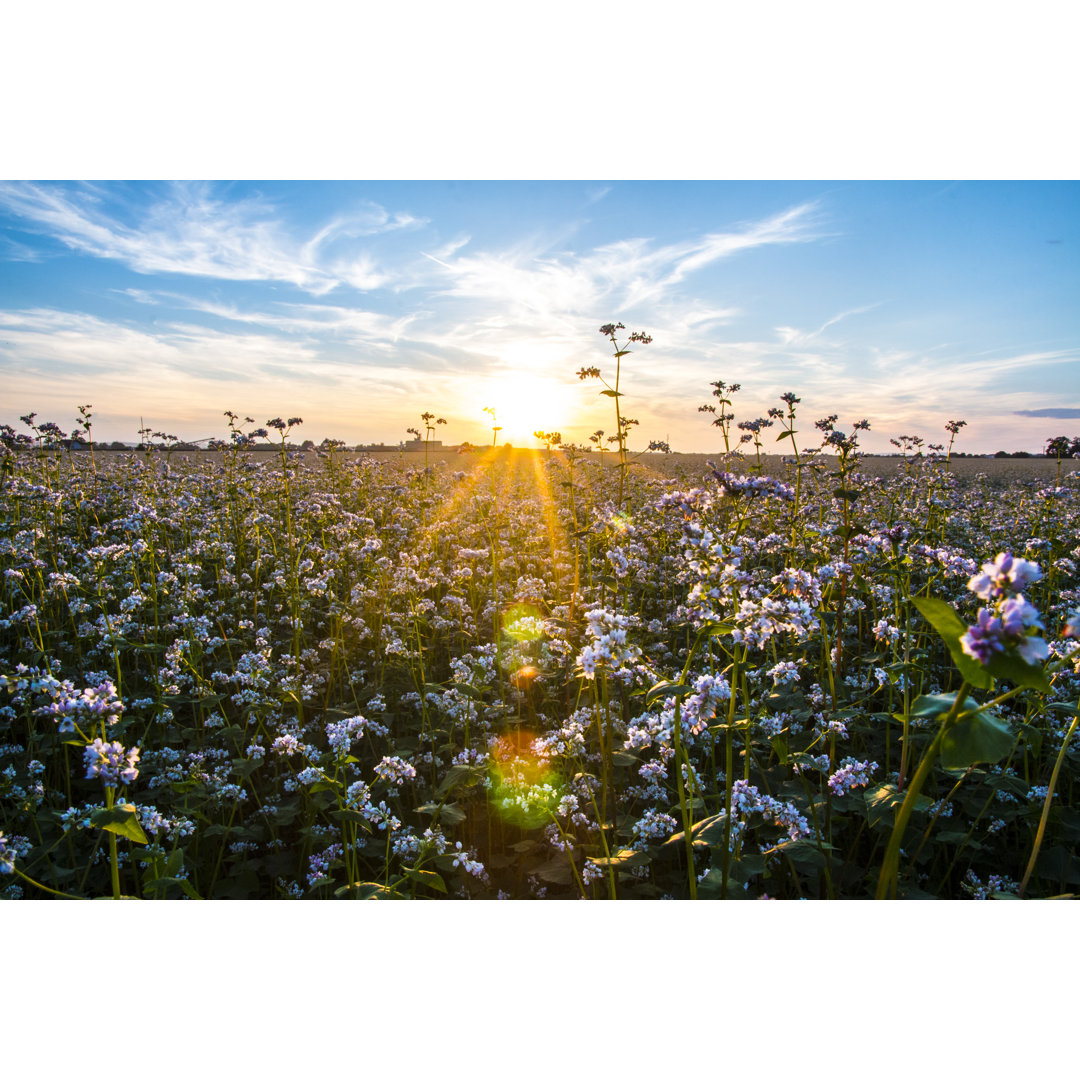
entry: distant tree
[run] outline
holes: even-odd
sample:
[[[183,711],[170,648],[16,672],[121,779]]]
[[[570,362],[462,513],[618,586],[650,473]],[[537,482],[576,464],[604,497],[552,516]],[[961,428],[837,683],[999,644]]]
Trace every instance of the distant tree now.
[[[301,450],[308,451],[313,450],[315,447],[314,441],[311,439],[306,439],[301,443],[300,448]]]
[[[1071,438],[1062,435],[1048,440],[1046,444],[1045,455],[1059,459],[1069,457],[1080,457],[1080,437]]]

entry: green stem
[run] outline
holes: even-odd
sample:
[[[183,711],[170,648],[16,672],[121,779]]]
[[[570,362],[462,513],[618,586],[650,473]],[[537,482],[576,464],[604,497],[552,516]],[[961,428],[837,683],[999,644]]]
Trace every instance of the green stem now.
[[[895,899],[897,894],[900,850],[904,832],[922,788],[930,774],[947,732],[959,718],[969,687],[965,679],[948,714],[942,722],[934,739],[922,759],[909,787],[891,834],[879,878],[875,899]]]
[[[1062,764],[1067,747],[1077,727],[1080,716],[1073,718],[1057,756],[1045,799],[1042,813],[1031,855],[1023,878],[1019,886],[1018,895],[1022,898],[1027,885],[1032,874],[1043,839],[1049,815],[1052,800]]]

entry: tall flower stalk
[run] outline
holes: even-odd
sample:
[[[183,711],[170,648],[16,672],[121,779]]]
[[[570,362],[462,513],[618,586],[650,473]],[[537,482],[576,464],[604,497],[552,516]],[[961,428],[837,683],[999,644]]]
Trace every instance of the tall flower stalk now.
[[[630,343],[649,344],[653,338],[644,332],[632,332],[621,347],[616,336],[618,331],[626,328],[621,322],[616,324],[606,324],[600,328],[600,333],[610,339],[614,352],[616,370],[613,384],[603,377],[599,368],[594,366],[581,368],[578,373],[579,379],[598,379],[606,388],[599,392],[613,400],[616,414],[616,433],[608,439],[616,444],[619,464],[619,488],[616,509],[622,511],[627,495],[627,473],[629,465],[627,451],[628,432],[630,428],[637,425],[638,421],[623,416],[620,399],[624,395],[620,389],[622,358],[632,351],[627,347]]]

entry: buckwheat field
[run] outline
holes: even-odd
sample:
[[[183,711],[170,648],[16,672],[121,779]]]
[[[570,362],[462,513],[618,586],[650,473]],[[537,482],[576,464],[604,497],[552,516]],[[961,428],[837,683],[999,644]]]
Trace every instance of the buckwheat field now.
[[[130,896],[146,899],[645,899],[1042,898],[1069,894],[1080,885],[1078,767],[1080,497],[1074,460],[1065,455],[1022,462],[952,457],[965,424],[950,421],[937,444],[897,434],[895,458],[862,458],[860,417],[806,417],[790,392],[764,418],[737,418],[739,386],[717,381],[694,423],[714,423],[725,449],[710,459],[636,447],[622,406],[625,352],[651,339],[608,323],[609,365],[577,373],[597,383],[613,434],[577,446],[538,431],[539,450],[500,446],[494,412],[492,445],[454,454],[431,449],[434,413],[414,432],[428,452],[355,453],[330,440],[312,451],[293,449],[301,418],[256,423],[227,413],[220,441],[196,450],[149,431],[141,450],[95,449],[87,406],[80,449],[54,424],[5,425],[0,498],[0,890],[6,898]]]

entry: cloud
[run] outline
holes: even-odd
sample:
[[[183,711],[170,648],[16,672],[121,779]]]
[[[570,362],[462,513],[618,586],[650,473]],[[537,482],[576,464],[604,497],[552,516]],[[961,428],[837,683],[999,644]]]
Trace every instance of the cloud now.
[[[296,303],[282,302],[272,305],[274,310],[244,309],[233,303],[215,301],[174,293],[158,293],[157,296],[167,297],[186,310],[245,325],[256,326],[277,333],[323,340],[319,343],[336,341],[348,344],[366,344],[393,345],[400,341],[408,327],[424,318],[424,311],[412,311],[402,317],[351,307],[321,303]]]
[[[825,321],[817,330],[809,332],[786,326],[777,327],[776,332],[782,344],[788,346],[805,344],[819,337],[828,328],[853,315],[861,314],[872,310],[880,306],[880,302],[843,311]]]
[[[345,283],[362,290],[378,288],[390,279],[377,269],[370,253],[356,250],[356,239],[421,225],[426,222],[405,213],[393,214],[374,203],[364,203],[353,213],[336,218],[304,242],[293,238],[283,227],[276,207],[261,196],[225,202],[214,197],[209,184],[169,184],[167,195],[143,210],[141,219],[133,225],[124,224],[105,211],[102,195],[89,184],[74,188],[21,182],[0,184],[0,206],[74,250],[99,258],[119,260],[141,274],[170,273],[239,281],[284,281],[315,295],[322,295]]]
[[[1080,408],[1046,408],[1035,410],[1015,410],[1014,415],[1021,416],[1043,418],[1070,419],[1076,419],[1080,418]]]
[[[0,236],[0,242],[4,247],[2,254],[3,260],[18,262],[40,262],[44,260],[45,253],[6,236]]]
[[[261,361],[290,363],[299,368],[318,359],[316,352],[308,345],[265,334],[225,334],[200,326],[177,323],[146,330],[84,314],[42,308],[16,312],[0,311],[0,356],[10,375],[35,372],[38,377],[73,373],[91,379],[110,373],[123,372],[148,385],[164,373],[213,377],[229,376],[246,377],[257,372],[257,366]]]
[[[125,296],[141,304],[152,305],[157,305],[161,302],[154,293],[139,289],[133,288],[127,288],[125,289],[113,289],[112,291]]]
[[[816,205],[803,203],[756,223],[749,223],[728,232],[710,233],[679,243],[656,246],[649,238],[628,238],[596,248],[587,253],[550,252],[539,241],[500,252],[482,252],[460,257],[427,255],[438,266],[436,292],[445,297],[504,306],[513,318],[530,322],[574,316],[595,317],[596,311],[609,311],[617,315],[665,296],[693,274],[722,259],[761,246],[805,242],[817,238],[811,231]]]

